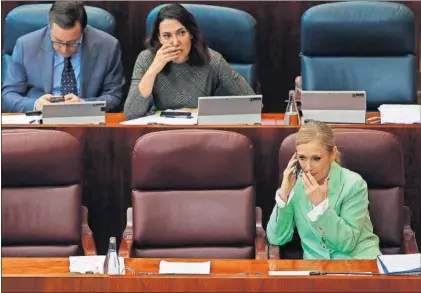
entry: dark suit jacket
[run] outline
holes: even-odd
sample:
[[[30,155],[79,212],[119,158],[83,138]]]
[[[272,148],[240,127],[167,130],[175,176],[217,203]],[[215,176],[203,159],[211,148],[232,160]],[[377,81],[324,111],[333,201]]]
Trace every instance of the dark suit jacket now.
[[[24,112],[33,110],[35,101],[44,94],[51,94],[53,86],[53,76],[54,50],[51,43],[49,27],[45,27],[21,37],[17,40],[12,57],[9,63],[6,76],[2,88],[2,112]],[[86,101],[106,101],[108,110],[116,107],[121,103],[122,89],[124,82],[123,68],[121,62],[121,50],[118,40],[103,31],[87,26],[84,31],[83,39],[81,47],[81,76],[82,80],[80,98]]]

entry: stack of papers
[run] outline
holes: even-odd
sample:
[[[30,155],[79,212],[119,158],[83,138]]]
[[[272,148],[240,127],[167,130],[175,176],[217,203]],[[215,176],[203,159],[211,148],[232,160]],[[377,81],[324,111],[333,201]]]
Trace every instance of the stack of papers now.
[[[162,260],[161,259],[159,266],[159,274],[210,274],[210,261],[202,262],[169,262]]]
[[[391,123],[404,124],[408,124],[421,123],[421,105],[386,105],[384,104],[379,107],[381,122],[383,124]]]
[[[379,272],[383,274],[394,273],[417,273],[417,272],[421,274],[421,254],[419,253],[417,254],[406,254],[386,255],[382,255],[378,256],[377,261]]]
[[[103,268],[106,255],[96,255],[94,256],[70,256],[69,259],[70,265],[68,270],[72,273],[77,273],[84,274],[88,273],[97,274],[101,274],[105,273]],[[125,267],[124,258],[119,257],[119,262],[121,274],[125,274]]]
[[[162,111],[158,111],[153,115],[143,117],[131,120],[120,122],[120,124],[127,125],[154,125],[158,124],[167,125],[196,125],[198,121],[198,117],[197,112],[193,112],[190,110],[182,109],[177,110],[167,110],[164,112],[190,112],[192,116],[185,117],[187,116],[172,116],[174,117],[166,116],[160,116]]]

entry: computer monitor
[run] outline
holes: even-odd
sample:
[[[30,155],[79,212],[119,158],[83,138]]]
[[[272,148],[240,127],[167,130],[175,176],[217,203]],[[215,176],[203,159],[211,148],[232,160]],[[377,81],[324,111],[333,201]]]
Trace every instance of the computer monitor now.
[[[262,95],[248,95],[244,96],[221,96],[199,97],[198,104],[198,124],[201,125],[207,124],[214,125],[222,124],[229,125],[250,125],[261,124],[262,99]]]
[[[105,123],[106,101],[91,101],[89,102],[77,102],[67,103],[63,102],[43,104],[42,117],[43,124],[101,124]]]
[[[303,120],[317,120],[329,123],[366,123],[366,91],[302,91],[301,94],[302,112]]]

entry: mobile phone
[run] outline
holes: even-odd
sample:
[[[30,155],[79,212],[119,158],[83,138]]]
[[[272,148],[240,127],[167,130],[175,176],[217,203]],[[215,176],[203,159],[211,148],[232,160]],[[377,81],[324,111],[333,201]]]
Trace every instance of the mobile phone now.
[[[49,101],[52,103],[63,102],[65,101],[64,96],[53,96],[51,97],[50,97]]]
[[[191,116],[191,112],[184,112],[168,111],[163,111],[165,112],[161,112],[160,116]]]
[[[301,167],[299,162],[298,159],[298,155],[296,154],[297,161],[296,164],[296,169],[295,176],[296,174],[296,179],[298,179],[300,171],[301,171]]]

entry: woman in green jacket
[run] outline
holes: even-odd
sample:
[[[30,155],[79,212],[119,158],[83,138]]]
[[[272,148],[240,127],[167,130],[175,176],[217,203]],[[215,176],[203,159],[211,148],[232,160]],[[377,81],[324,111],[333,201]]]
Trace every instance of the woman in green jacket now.
[[[360,175],[339,165],[339,153],[335,145],[333,132],[327,124],[317,121],[312,121],[303,125],[297,133],[296,142],[296,151],[284,171],[282,183],[275,196],[276,203],[267,226],[267,233],[269,244],[282,245],[291,241],[295,226],[300,237],[305,259],[374,259],[381,254],[379,247],[379,238],[374,233],[368,210],[368,192],[367,185]]]

